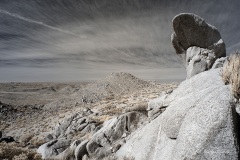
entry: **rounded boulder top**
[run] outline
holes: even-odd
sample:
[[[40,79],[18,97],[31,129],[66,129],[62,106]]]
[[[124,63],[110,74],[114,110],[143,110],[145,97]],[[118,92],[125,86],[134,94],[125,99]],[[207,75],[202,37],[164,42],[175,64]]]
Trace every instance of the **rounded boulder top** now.
[[[203,48],[207,48],[215,43],[217,43],[221,38],[221,36],[218,30],[213,26],[205,22],[205,20],[199,16],[192,13],[181,13],[173,18],[173,28],[175,33],[174,37],[175,36],[183,49],[186,50],[190,47],[193,46],[197,46]]]

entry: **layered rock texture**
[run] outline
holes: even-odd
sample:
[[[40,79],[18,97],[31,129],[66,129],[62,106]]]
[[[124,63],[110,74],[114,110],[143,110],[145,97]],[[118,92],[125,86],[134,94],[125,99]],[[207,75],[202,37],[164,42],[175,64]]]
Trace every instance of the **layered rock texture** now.
[[[228,86],[224,85],[219,69],[215,69],[197,75],[181,83],[178,88],[168,95],[163,98],[161,97],[148,104],[154,109],[168,106],[167,108],[163,113],[150,123],[133,134],[132,136],[127,142],[117,153],[118,157],[122,158],[126,156],[129,158],[134,158],[140,160],[163,160],[203,159],[216,159],[220,160],[231,159],[238,159],[239,155],[239,116],[236,111],[234,102]]]
[[[171,39],[173,46],[175,49],[177,54],[183,54],[184,56],[185,63],[187,74],[187,79],[199,73],[210,69],[217,58],[224,57],[226,56],[226,50],[224,41],[223,41],[219,32],[215,27],[207,23],[200,17],[191,13],[184,13],[176,16],[173,20],[173,26],[174,32],[172,35]]]

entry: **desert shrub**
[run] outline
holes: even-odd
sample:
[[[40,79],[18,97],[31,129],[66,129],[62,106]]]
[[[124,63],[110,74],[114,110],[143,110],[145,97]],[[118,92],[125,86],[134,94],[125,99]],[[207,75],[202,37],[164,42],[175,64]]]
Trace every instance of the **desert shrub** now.
[[[32,148],[37,148],[41,146],[42,145],[47,142],[44,138],[34,137],[29,141],[30,143]]]
[[[15,160],[41,160],[41,156],[35,152],[30,150],[19,147],[14,143],[0,143],[0,159]]]
[[[223,67],[222,73],[222,77],[225,84],[230,84],[231,86],[231,91],[234,97],[238,99],[240,99],[240,53],[238,52],[233,53],[235,54],[230,55],[230,56],[225,63]]]
[[[34,136],[34,134],[29,133],[31,134],[26,134],[21,137],[20,140],[20,141],[23,146],[23,147],[27,146],[27,145],[29,142]]]
[[[147,106],[148,108],[148,103],[146,102],[139,102],[139,103],[132,105],[132,106],[125,109],[125,112],[137,111],[146,112]]]

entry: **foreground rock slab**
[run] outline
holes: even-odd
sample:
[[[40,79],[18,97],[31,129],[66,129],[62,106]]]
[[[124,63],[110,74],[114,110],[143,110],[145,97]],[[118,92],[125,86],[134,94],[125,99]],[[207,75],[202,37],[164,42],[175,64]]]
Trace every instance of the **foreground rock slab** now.
[[[127,141],[116,154],[119,159],[126,158],[134,158],[137,160],[157,160],[161,159],[168,160],[179,160],[190,159],[194,160],[199,159],[210,159],[227,160],[225,159],[237,160],[239,155],[239,130],[238,132],[239,117],[236,111],[234,102],[228,86],[225,86],[220,75],[220,69],[213,69],[209,71],[201,73],[181,83],[178,88],[165,98],[158,98],[159,101],[163,100],[168,102],[169,104],[166,110],[159,116],[150,123],[144,127],[139,129],[131,135]],[[162,104],[160,101],[154,104]]]

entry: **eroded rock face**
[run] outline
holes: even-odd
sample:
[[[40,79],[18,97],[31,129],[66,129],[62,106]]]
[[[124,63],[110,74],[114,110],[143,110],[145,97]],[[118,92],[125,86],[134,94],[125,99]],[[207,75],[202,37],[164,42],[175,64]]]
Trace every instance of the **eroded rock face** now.
[[[236,107],[228,86],[225,85],[220,74],[220,69],[212,69],[210,70],[199,74],[181,83],[178,88],[173,91],[170,95],[154,100],[150,103],[152,108],[160,108],[165,105],[167,105],[166,110],[150,123],[136,131],[131,137],[120,149],[116,154],[120,160],[125,157],[141,160],[155,160],[162,159],[166,160],[201,159],[214,159],[223,160],[227,159],[236,160],[239,158],[239,131],[238,127],[240,120],[235,107]]]
[[[82,160],[82,159],[85,154],[89,154],[87,152],[86,146],[88,142],[88,140],[84,140],[86,141],[81,142],[76,148],[74,153],[75,155],[76,160]]]
[[[189,78],[197,74],[207,70],[211,69],[211,68],[214,63],[216,59],[215,53],[211,50],[198,47],[194,46],[193,47],[189,47],[186,52],[186,62],[187,78]]]
[[[43,159],[52,158],[58,155],[68,148],[69,145],[70,147],[71,142],[70,140],[60,139],[58,140],[53,140],[40,146],[37,151],[40,155],[41,154]]]
[[[125,143],[125,139],[129,134],[137,129],[147,118],[145,114],[140,112],[133,112],[129,112],[104,122],[102,128],[95,132],[92,132],[93,129],[91,129],[93,124],[89,122],[87,126],[79,132],[85,132],[84,129],[89,130],[89,133],[94,134],[91,136],[82,138],[74,141],[66,135],[70,134],[69,130],[73,130],[80,127],[88,121],[87,117],[84,117],[80,114],[73,114],[73,116],[67,118],[63,121],[61,125],[57,126],[54,133],[56,139],[51,141],[44,144],[38,148],[37,152],[41,154],[43,159],[72,159],[81,160],[86,154],[91,158],[100,159],[113,154]],[[93,127],[95,130],[95,125]]]
[[[222,58],[217,59],[214,64],[213,63],[212,69],[220,68],[223,67],[223,66],[225,62],[228,58],[229,57],[220,57]]]
[[[184,13],[176,16],[173,20],[173,26],[174,32],[171,37],[172,44],[177,54],[185,54],[186,59],[186,63],[187,79],[197,74],[210,69],[214,63],[216,59],[226,56],[226,50],[225,45],[218,30],[213,26],[207,23],[200,17],[196,15],[189,13]]]
[[[98,132],[93,135],[92,139],[88,142],[87,146],[87,150],[90,157],[94,157],[99,159],[109,155],[116,151],[116,148],[119,149],[119,145],[122,144],[122,140],[130,133],[136,129],[144,118],[146,116],[145,115],[139,112],[130,112],[117,117],[105,122],[103,126]]]
[[[65,118],[63,121],[58,123],[55,128],[52,134],[49,134],[46,138],[46,140],[50,140],[49,141],[38,148],[37,152],[41,154],[42,158],[61,159],[82,159],[85,153],[86,154],[87,154],[86,145],[88,143],[88,139],[80,138],[76,141],[73,141],[72,135],[77,134],[83,134],[83,135],[87,134],[92,133],[95,131],[97,123],[87,117],[92,113],[83,112],[81,113],[74,113],[70,116]]]

